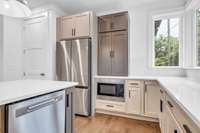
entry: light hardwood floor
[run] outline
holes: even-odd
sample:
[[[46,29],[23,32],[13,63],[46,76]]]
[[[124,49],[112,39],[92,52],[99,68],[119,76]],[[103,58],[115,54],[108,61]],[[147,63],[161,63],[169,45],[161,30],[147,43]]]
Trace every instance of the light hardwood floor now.
[[[76,116],[75,123],[75,133],[160,133],[159,125],[156,123],[154,123],[142,121],[130,119],[119,117],[112,116],[101,114],[96,114],[95,117],[89,117],[91,118]]]

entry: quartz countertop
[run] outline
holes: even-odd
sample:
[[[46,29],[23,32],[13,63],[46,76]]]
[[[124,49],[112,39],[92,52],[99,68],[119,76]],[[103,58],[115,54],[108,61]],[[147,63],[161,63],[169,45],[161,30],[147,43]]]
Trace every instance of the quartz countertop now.
[[[41,95],[57,91],[68,88],[78,85],[78,83],[74,82],[57,81],[43,80],[18,80],[14,81],[1,81],[0,84],[0,105],[3,105],[11,103],[22,100],[40,95]]]
[[[95,76],[96,79],[113,79],[132,80],[155,80],[159,82],[159,83],[162,87],[167,93],[182,109],[197,125],[200,129],[200,83],[191,80],[186,77],[167,77],[141,76],[120,77],[107,76]]]
[[[194,81],[192,81],[186,78],[177,78],[173,77],[175,78],[159,78],[158,80],[163,89],[167,92],[167,93],[182,109],[196,124],[200,129],[200,127],[200,89],[200,83],[198,83]]]

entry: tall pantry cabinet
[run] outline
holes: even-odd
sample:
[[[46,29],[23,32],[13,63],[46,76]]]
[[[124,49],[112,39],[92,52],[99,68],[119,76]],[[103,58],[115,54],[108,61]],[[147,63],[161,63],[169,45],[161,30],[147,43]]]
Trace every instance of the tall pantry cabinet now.
[[[23,21],[21,19],[4,16],[0,16],[0,80],[16,80],[21,79],[22,75],[22,63],[21,65],[22,59],[22,35],[22,23]]]
[[[28,18],[24,19],[23,26],[23,72],[24,78],[43,79],[54,80],[55,78],[55,67],[56,39],[56,18],[61,15],[52,9],[47,9],[49,10],[35,11],[34,11],[32,16]]]
[[[128,13],[126,12],[122,12],[124,13],[119,13],[110,15],[102,16],[98,18],[98,29],[99,33],[98,44],[98,74],[100,75],[115,76],[127,76],[128,74]]]

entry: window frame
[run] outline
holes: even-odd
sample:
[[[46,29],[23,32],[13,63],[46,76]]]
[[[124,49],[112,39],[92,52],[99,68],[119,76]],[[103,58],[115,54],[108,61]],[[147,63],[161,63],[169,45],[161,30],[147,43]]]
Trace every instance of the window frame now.
[[[150,40],[151,40],[150,57],[151,58],[150,61],[151,61],[150,64],[151,68],[158,69],[179,69],[183,68],[183,54],[184,38],[183,40],[184,32],[184,16],[183,11],[175,11],[177,12],[165,13],[159,14],[155,14],[151,15],[151,21]],[[179,31],[180,29],[179,33],[180,37],[179,52],[179,65],[177,66],[156,66],[155,63],[155,34],[154,36],[155,29],[155,25],[154,25],[156,20],[165,19],[169,19],[172,18],[179,18],[180,20],[180,26]]]
[[[197,26],[197,12],[195,12],[199,9],[200,11],[200,6],[199,6],[195,8],[193,12],[194,12],[193,15],[193,36],[194,34],[193,39],[193,58],[194,56],[193,60],[194,58],[193,63],[193,67],[197,69],[200,69],[200,66],[198,66],[198,62],[199,64],[198,59],[198,55],[199,57],[198,52],[199,52],[198,49],[198,39],[197,35],[198,37],[197,33],[198,35],[197,31],[198,33]]]

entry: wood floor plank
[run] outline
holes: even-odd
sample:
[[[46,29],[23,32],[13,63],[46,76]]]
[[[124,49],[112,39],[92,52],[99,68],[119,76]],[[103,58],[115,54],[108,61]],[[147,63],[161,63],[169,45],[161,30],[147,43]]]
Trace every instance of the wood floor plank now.
[[[89,117],[91,118],[76,116],[75,123],[75,133],[160,133],[160,131],[158,123],[147,122],[143,121],[136,120],[125,118],[120,117],[112,116],[101,114],[96,114],[95,117]]]

